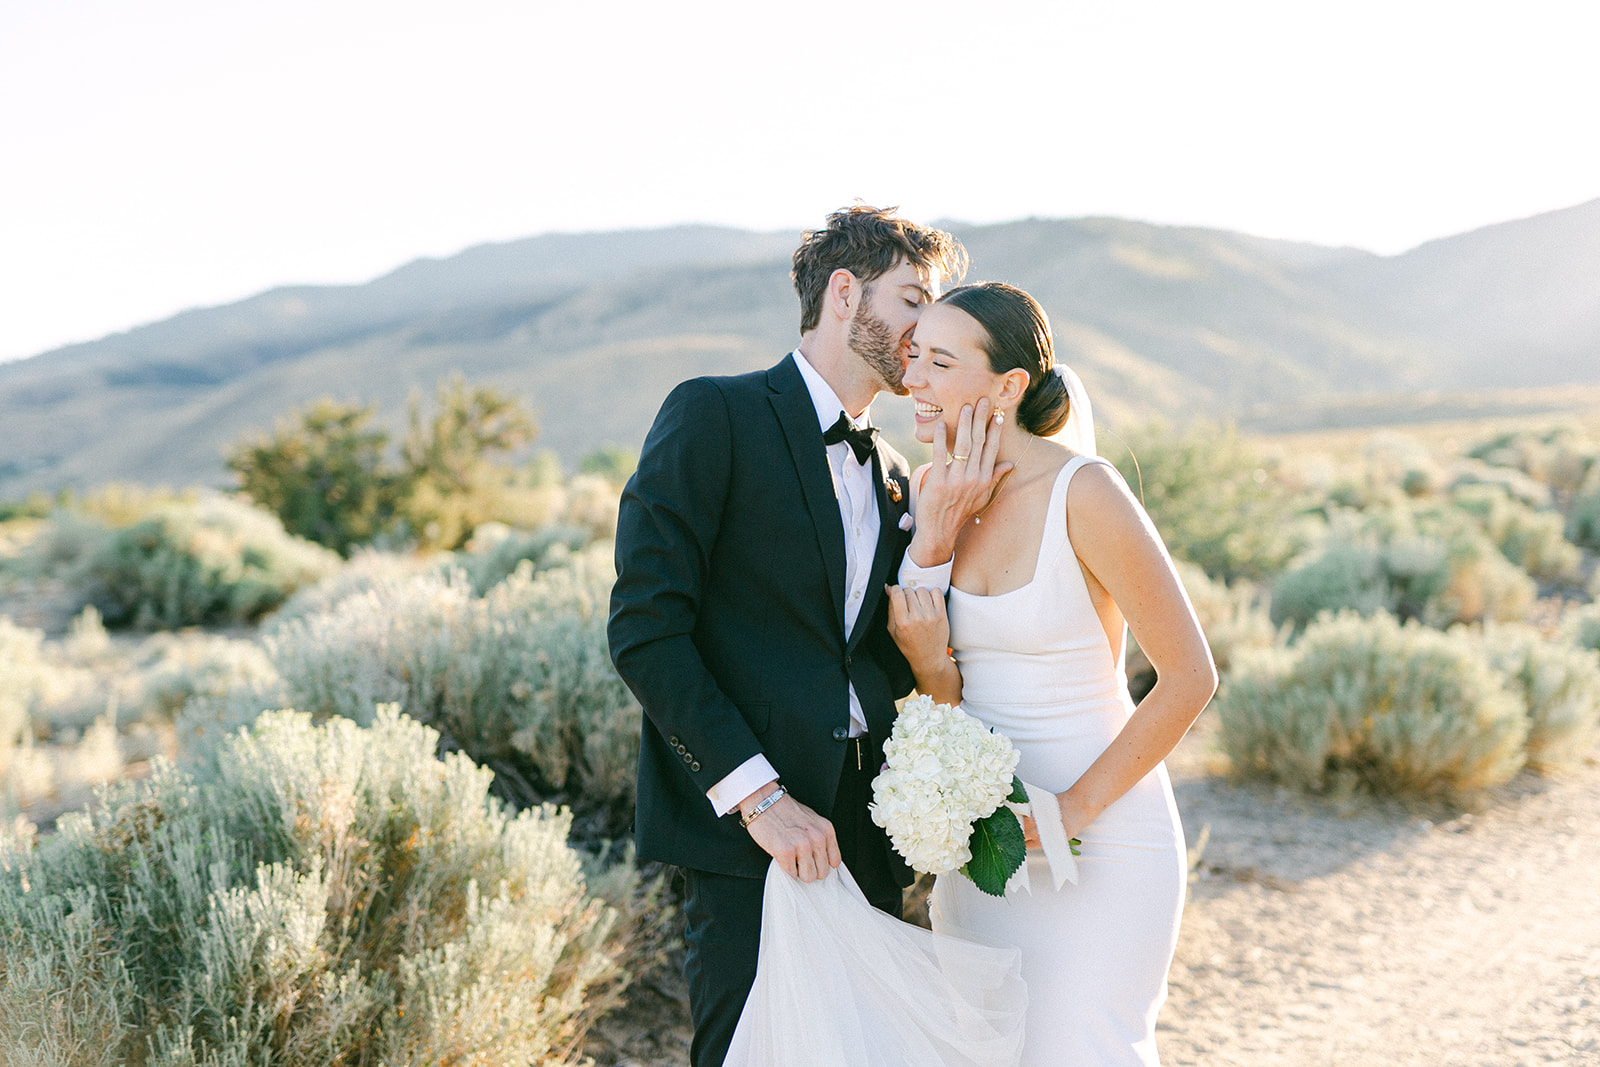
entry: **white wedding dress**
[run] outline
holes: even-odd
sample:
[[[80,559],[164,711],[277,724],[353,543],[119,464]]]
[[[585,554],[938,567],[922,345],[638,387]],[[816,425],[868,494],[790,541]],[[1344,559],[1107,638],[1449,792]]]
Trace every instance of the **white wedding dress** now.
[[[997,898],[985,895],[959,873],[939,877],[930,903],[934,929],[1020,950],[1029,1003],[1022,1063],[1026,1067],[1156,1065],[1154,1030],[1180,923],[1186,882],[1186,849],[1165,764],[1158,766],[1082,831],[1076,883],[1057,888],[1042,853],[1029,851],[1029,890]],[[1078,469],[1104,460],[1079,455],[1066,464],[1054,484],[1036,571],[1029,585],[997,596],[977,596],[952,587],[949,598],[951,645],[963,679],[963,706],[970,714],[1012,739],[1020,753],[1017,776],[1053,792],[1066,791],[1109,745],[1134,710],[1118,660],[1093,605],[1066,527],[1067,488]]]

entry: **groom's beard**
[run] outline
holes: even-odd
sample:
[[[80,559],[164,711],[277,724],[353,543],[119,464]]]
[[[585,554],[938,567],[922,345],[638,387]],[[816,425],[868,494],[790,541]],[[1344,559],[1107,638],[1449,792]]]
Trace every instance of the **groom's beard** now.
[[[883,388],[897,395],[905,395],[908,391],[902,383],[905,365],[900,357],[901,339],[894,336],[889,326],[871,312],[869,304],[866,299],[851,322],[847,337],[848,345],[878,377]]]

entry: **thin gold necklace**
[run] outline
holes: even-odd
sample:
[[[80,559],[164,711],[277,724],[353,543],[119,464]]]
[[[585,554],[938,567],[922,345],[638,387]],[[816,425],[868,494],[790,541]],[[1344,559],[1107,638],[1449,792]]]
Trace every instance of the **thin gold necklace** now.
[[[1029,439],[1022,454],[1009,470],[1003,473],[984,506],[974,514],[972,520],[974,524],[981,524],[981,516],[987,512],[995,503],[1011,475],[1017,471],[1031,448],[1032,443],[1037,439],[1035,435],[1029,435]]]

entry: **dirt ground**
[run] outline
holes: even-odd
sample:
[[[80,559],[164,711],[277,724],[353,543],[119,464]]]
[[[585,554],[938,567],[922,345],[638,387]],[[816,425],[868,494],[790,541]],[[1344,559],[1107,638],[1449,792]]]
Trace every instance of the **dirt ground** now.
[[[1169,763],[1196,868],[1159,1030],[1162,1062],[1170,1067],[1365,1067],[1510,1067],[1531,1064],[1600,1064],[1600,763],[1592,760],[1576,773],[1553,781],[1526,775],[1465,811],[1371,800],[1310,798],[1268,786],[1236,785],[1210,772],[1205,731],[1187,737]],[[665,973],[637,986],[627,1008],[601,1023],[587,1049],[600,1067],[665,1067],[686,1064],[689,1029],[682,979]]]

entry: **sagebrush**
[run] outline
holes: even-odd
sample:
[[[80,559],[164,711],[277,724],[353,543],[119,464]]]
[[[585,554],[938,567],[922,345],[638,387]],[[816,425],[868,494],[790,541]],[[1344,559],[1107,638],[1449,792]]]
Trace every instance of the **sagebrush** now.
[[[641,709],[611,666],[604,630],[610,588],[615,579],[609,544],[598,543],[539,573],[527,562],[481,597],[467,572],[453,568],[376,579],[320,611],[300,615],[270,627],[264,642],[282,681],[283,700],[303,710],[363,719],[375,703],[390,702],[445,733],[449,741],[501,773],[503,789],[526,779],[531,797],[560,796],[585,812],[598,813],[610,832],[621,832],[631,819]]]
[[[1199,423],[1180,432],[1154,422],[1128,434],[1115,454],[1117,469],[1142,502],[1173,556],[1194,562],[1213,577],[1227,581],[1268,578],[1305,547],[1309,533],[1297,495],[1278,479],[1275,465],[1231,427]]]
[[[1235,667],[1216,698],[1221,747],[1239,773],[1265,777],[1313,791],[1363,789],[1382,794],[1464,796],[1507,781],[1525,764],[1529,721],[1524,705],[1480,654],[1473,639],[1400,622],[1382,613],[1366,618],[1349,613],[1312,623],[1294,647],[1257,654]]]
[[[1272,619],[1302,627],[1320,615],[1348,611],[1364,615],[1384,612],[1440,628],[1459,622],[1516,620],[1525,617],[1537,594],[1535,580],[1501,553],[1468,514],[1450,507],[1398,504],[1365,512],[1334,511],[1323,546],[1278,575],[1272,586]]]
[[[1528,715],[1529,730],[1526,745],[1529,767],[1546,773],[1568,770],[1580,764],[1600,740],[1600,653],[1562,641],[1548,641],[1534,628],[1524,625],[1485,627],[1481,636],[1484,658],[1499,672],[1520,698]]]
[[[597,1014],[616,1002],[633,962],[660,949],[661,907],[626,863],[610,870],[598,897],[580,855],[567,846],[568,817],[549,807],[511,815],[486,795],[490,774],[459,755],[436,759],[437,736],[421,725],[380,709],[369,729],[339,718],[317,727],[305,713],[270,713],[223,745],[211,770],[184,771],[164,764],[145,780],[111,787],[90,811],[64,817],[56,834],[36,843],[12,831],[0,849],[0,1060],[7,1063],[200,1065],[561,1064],[577,1062],[576,1045]]]
[[[287,533],[275,517],[235,499],[211,495],[191,504],[171,504],[132,525],[112,532],[85,565],[91,599],[108,624],[148,629],[174,629],[185,626],[253,622],[279,606],[295,590],[314,583],[337,570],[339,559],[333,552]]]

